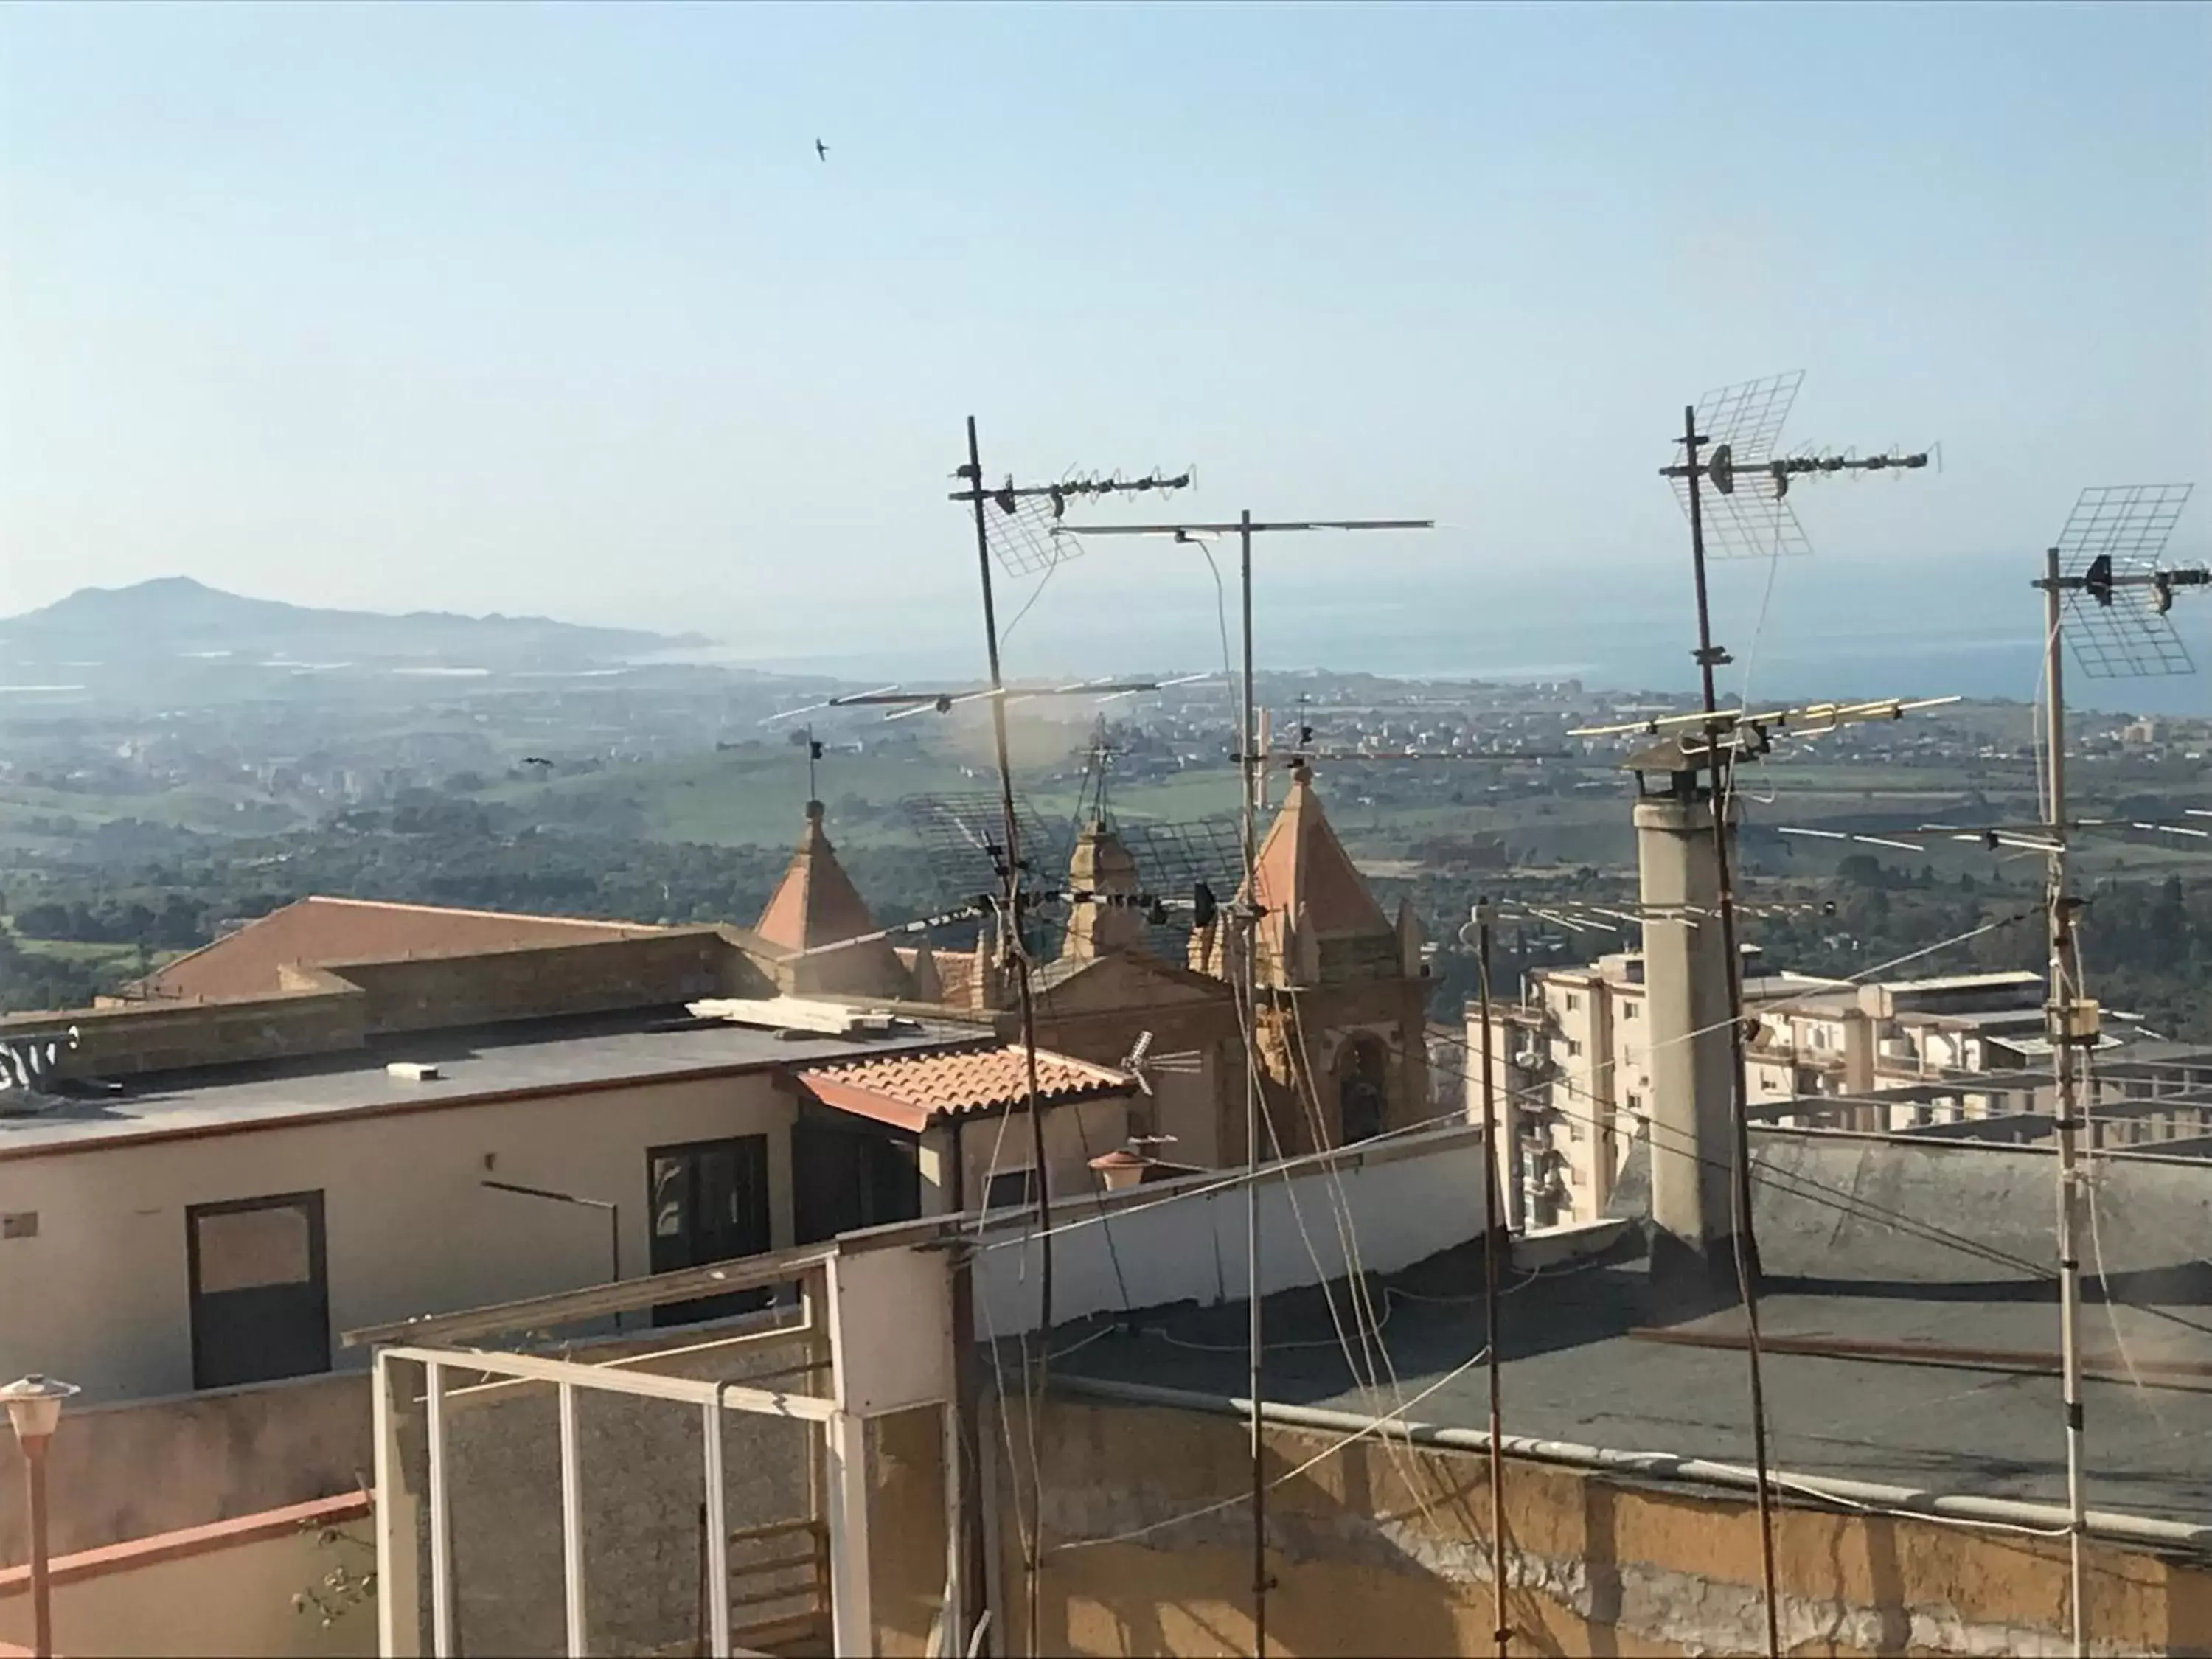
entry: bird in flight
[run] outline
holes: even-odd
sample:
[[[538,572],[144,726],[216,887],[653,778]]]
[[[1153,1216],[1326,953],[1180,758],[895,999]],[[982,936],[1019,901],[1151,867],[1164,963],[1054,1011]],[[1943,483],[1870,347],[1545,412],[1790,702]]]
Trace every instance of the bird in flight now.
[[[818,160],[826,162],[828,149],[827,146],[817,137],[815,143]]]

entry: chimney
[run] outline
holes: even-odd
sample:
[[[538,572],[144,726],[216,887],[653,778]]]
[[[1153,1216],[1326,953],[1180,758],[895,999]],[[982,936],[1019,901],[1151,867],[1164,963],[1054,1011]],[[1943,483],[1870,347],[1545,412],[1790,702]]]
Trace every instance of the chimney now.
[[[1713,842],[1713,806],[1701,760],[1670,738],[1626,762],[1638,775],[1639,795],[1634,808],[1642,903],[1647,907],[1688,906],[1694,914],[1685,919],[1647,915],[1642,928],[1650,1089],[1649,1109],[1652,1278],[1663,1294],[1703,1306],[1733,1300],[1736,1295],[1731,1195],[1734,1139],[1733,1059],[1728,1029],[1729,966],[1717,921],[1718,883]]]

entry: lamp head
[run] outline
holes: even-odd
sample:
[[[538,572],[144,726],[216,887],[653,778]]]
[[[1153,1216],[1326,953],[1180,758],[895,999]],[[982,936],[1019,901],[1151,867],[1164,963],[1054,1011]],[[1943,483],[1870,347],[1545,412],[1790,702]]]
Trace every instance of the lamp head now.
[[[46,1438],[55,1431],[64,1401],[81,1391],[76,1385],[33,1373],[0,1388],[0,1402],[4,1402],[19,1441]]]

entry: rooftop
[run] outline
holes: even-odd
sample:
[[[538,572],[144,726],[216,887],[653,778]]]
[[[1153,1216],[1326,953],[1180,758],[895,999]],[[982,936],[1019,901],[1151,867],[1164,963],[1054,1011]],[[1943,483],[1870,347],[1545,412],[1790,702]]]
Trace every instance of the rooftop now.
[[[909,1130],[918,1130],[939,1118],[1010,1109],[1025,1105],[1030,1096],[1024,1050],[1017,1045],[956,1052],[884,1056],[801,1073],[799,1081],[823,1103]],[[1036,1055],[1037,1095],[1048,1105],[1127,1093],[1135,1085],[1125,1073],[1040,1049]]]
[[[140,981],[149,994],[159,998],[224,998],[267,994],[279,990],[285,965],[317,965],[414,957],[445,957],[521,946],[629,938],[662,931],[645,924],[382,902],[313,895],[280,908],[170,963]]]
[[[1773,1466],[1782,1473],[1845,1477],[1920,1490],[2063,1502],[2065,1486],[2051,1230],[2053,1160],[2030,1152],[1760,1129],[1758,1239],[1767,1276],[1761,1307]],[[2212,1523],[2212,1183],[2175,1164],[2116,1159],[2099,1164],[2096,1243],[2084,1326],[2090,1506]],[[1634,1234],[1611,1255],[1510,1279],[1501,1311],[1503,1420],[1508,1434],[1638,1452],[1749,1463],[1752,1450],[1740,1310],[1673,1322],[1656,1306]],[[1376,1296],[1389,1366],[1379,1389],[1363,1386],[1338,1340],[1320,1292],[1304,1289],[1269,1299],[1268,1400],[1371,1416],[1419,1395],[1408,1422],[1480,1431],[1486,1425],[1484,1319],[1480,1245],[1447,1250],[1383,1281]],[[1137,1330],[1070,1345],[1055,1373],[1224,1397],[1246,1395],[1243,1304],[1145,1310]]]
[[[256,1062],[137,1077],[108,1094],[80,1083],[67,1097],[33,1115],[0,1116],[0,1158],[77,1151],[109,1144],[240,1131],[383,1111],[422,1109],[824,1063],[889,1053],[912,1054],[975,1041],[973,1030],[947,1024],[887,1036],[793,1036],[720,1022],[699,1022],[676,1008],[612,1016],[541,1020],[486,1029],[420,1033],[374,1041],[368,1047],[304,1060]],[[400,1060],[435,1064],[440,1074],[434,1080],[408,1081],[387,1074],[386,1064]]]

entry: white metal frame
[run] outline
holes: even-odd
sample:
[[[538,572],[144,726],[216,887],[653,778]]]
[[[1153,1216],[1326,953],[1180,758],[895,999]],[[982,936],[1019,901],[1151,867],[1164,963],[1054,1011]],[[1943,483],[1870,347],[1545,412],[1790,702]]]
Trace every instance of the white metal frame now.
[[[556,1385],[559,1405],[566,1651],[574,1659],[588,1653],[588,1601],[584,1564],[576,1401],[578,1390],[621,1394],[690,1405],[701,1413],[709,1583],[728,1583],[723,1413],[732,1411],[819,1425],[830,1472],[829,1508],[833,1644],[840,1655],[871,1652],[873,1635],[867,1565],[867,1499],[864,1418],[841,1409],[835,1400],[730,1383],[662,1376],[518,1353],[396,1346],[378,1351],[375,1359],[375,1409],[379,1425],[376,1480],[379,1493],[397,1493],[404,1482],[392,1466],[392,1361],[422,1364],[427,1420],[433,1659],[452,1659],[456,1653],[450,1504],[447,1480],[447,1372],[455,1370]],[[402,1550],[411,1551],[414,1540],[400,1536],[399,1504],[379,1503],[377,1523],[380,1583],[389,1586]],[[397,1598],[380,1596],[380,1654],[389,1659],[412,1649],[413,1635],[396,1629]],[[726,1596],[710,1597],[710,1652],[719,1659],[733,1655],[730,1610]]]

